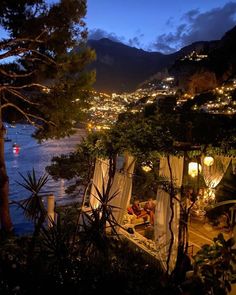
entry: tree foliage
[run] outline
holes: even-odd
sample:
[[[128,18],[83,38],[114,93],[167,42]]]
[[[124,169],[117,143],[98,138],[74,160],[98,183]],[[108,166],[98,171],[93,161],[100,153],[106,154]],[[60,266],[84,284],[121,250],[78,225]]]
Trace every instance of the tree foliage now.
[[[6,32],[6,37],[0,39],[0,59],[1,65],[0,70],[1,110],[5,113],[4,118],[9,119],[11,112],[7,113],[7,109],[15,110],[27,121],[36,125],[38,138],[59,137],[70,134],[74,122],[80,118],[81,108],[86,100],[86,91],[91,83],[92,79],[91,73],[85,72],[86,65],[94,58],[94,53],[85,46],[87,32],[83,19],[86,12],[86,1],[80,0],[61,1],[50,6],[46,1],[32,1],[24,0],[19,2],[11,1],[2,1],[0,8],[0,24]]]
[[[34,136],[40,140],[50,138],[59,138],[72,134],[75,123],[81,120],[82,109],[88,104],[87,92],[93,79],[93,74],[86,71],[87,64],[94,58],[94,52],[86,47],[86,38],[87,32],[84,20],[86,12],[86,0],[61,0],[50,5],[46,0],[24,0],[20,1],[4,0],[0,2],[0,27],[5,33],[5,37],[0,37],[0,168],[0,187],[1,195],[0,215],[3,230],[8,232],[12,230],[12,225],[10,220],[8,202],[9,185],[4,156],[4,128],[2,120],[10,121],[14,118],[35,125],[36,129]]]
[[[75,192],[78,187],[83,191],[87,187],[89,183],[92,178],[94,170],[95,158],[91,153],[87,146],[88,146],[87,141],[84,141],[78,145],[76,151],[69,154],[53,157],[51,161],[51,165],[46,167],[47,172],[52,176],[54,180],[63,179],[70,180],[70,183],[66,189],[66,192],[71,194]]]
[[[235,242],[233,238],[226,241],[221,233],[214,240],[213,245],[204,245],[197,253],[194,258],[194,269],[195,275],[199,276],[203,284],[205,290],[205,294],[228,294],[231,290],[231,283],[233,279],[235,261],[235,250],[236,249],[232,248]]]

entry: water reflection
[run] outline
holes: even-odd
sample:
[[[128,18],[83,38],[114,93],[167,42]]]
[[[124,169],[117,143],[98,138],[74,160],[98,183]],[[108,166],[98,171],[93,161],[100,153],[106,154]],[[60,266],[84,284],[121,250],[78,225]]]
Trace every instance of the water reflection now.
[[[10,200],[20,200],[29,196],[29,193],[22,187],[16,183],[23,181],[19,173],[19,172],[24,175],[29,171],[35,170],[37,176],[42,176],[45,172],[45,167],[50,164],[52,157],[68,153],[74,150],[76,146],[81,140],[81,138],[86,136],[85,131],[80,129],[72,137],[59,140],[50,140],[46,141],[39,145],[33,137],[30,137],[34,130],[34,126],[16,124],[14,128],[8,128],[7,132],[8,138],[12,139],[12,142],[5,143],[5,156],[8,174],[10,181]],[[65,192],[66,182],[63,180],[56,182],[50,179],[45,190],[54,194],[58,200],[57,201],[65,199]],[[18,152],[14,152],[12,143],[13,142],[20,146]],[[14,218],[18,220],[20,214],[14,209]]]

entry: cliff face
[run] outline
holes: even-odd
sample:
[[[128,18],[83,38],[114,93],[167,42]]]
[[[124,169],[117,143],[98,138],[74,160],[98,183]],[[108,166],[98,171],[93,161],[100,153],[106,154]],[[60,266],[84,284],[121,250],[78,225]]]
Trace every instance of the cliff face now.
[[[175,76],[177,87],[188,93],[192,95],[202,92],[207,91],[216,87],[217,87],[218,83],[215,72],[211,70],[209,70],[207,66],[201,63],[191,62],[187,61],[183,62],[179,61],[181,62],[176,63],[174,67],[170,71],[171,75]]]
[[[195,95],[193,94],[204,92],[214,88],[217,87],[218,83],[215,73],[205,70],[203,73],[199,72],[194,74],[188,79],[187,90],[190,94]]]
[[[211,51],[209,54],[209,68],[210,68],[216,73],[218,81],[223,81],[229,79],[231,76],[236,74],[236,25],[234,28],[226,33],[220,41],[218,45],[215,50]]]

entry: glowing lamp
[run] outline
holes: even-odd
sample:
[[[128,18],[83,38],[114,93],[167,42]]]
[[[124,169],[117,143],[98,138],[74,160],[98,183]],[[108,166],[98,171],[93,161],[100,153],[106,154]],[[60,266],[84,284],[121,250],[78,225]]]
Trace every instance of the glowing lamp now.
[[[210,156],[206,156],[206,158],[205,156],[203,161],[204,165],[208,166],[208,167],[213,165],[214,162],[214,158]]]
[[[190,162],[188,165],[188,174],[192,177],[193,177],[197,176],[200,171],[201,173],[202,167],[201,169],[201,165],[196,162]]]
[[[146,172],[150,172],[152,170],[153,166],[152,162],[150,161],[146,162],[143,162],[142,165],[142,170]]]

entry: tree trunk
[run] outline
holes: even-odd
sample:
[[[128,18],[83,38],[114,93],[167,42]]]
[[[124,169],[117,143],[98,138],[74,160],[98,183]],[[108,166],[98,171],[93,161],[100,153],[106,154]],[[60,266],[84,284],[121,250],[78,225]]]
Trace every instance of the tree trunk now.
[[[170,242],[168,251],[167,262],[166,260],[167,268],[167,274],[169,273],[171,256],[172,254],[172,250],[174,243],[174,233],[172,228],[172,224],[174,217],[174,200],[175,194],[174,190],[173,177],[172,169],[170,163],[170,158],[168,154],[167,158],[168,166],[170,174],[170,206],[171,214],[168,226],[170,233]]]
[[[7,175],[5,160],[4,153],[4,139],[5,129],[3,124],[0,120],[0,127],[1,125],[0,134],[0,215],[1,229],[4,233],[8,233],[12,232],[13,228],[13,227],[10,216],[9,209],[9,179]]]

